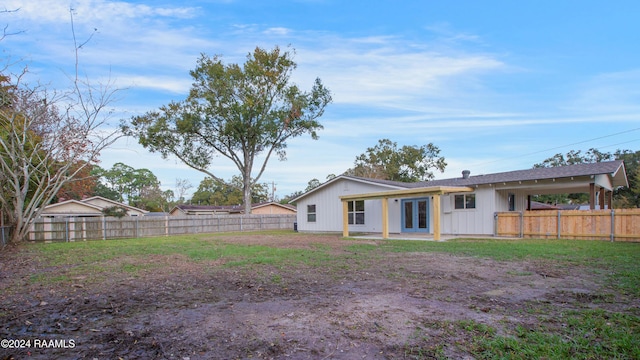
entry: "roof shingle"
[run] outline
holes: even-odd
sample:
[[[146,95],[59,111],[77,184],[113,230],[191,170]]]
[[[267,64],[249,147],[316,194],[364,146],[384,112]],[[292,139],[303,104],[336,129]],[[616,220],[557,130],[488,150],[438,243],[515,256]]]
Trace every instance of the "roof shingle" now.
[[[435,186],[471,186],[489,184],[548,179],[561,178],[607,174],[614,174],[624,165],[622,160],[615,161],[577,164],[568,166],[544,168],[536,168],[481,175],[470,176],[466,179],[462,177],[409,183],[385,180],[371,179],[350,176],[349,177],[361,179],[381,184],[409,188],[413,188]]]

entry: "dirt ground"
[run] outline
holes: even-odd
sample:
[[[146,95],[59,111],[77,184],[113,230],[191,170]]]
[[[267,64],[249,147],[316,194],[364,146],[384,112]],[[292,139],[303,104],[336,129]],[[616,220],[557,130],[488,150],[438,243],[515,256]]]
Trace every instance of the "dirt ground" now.
[[[276,359],[370,359],[431,358],[437,355],[453,358],[473,358],[456,344],[467,340],[468,333],[456,330],[455,321],[470,320],[495,327],[499,334],[517,326],[534,327],[543,317],[560,319],[565,310],[593,305],[594,300],[606,293],[605,275],[583,269],[538,261],[501,262],[488,259],[456,256],[439,253],[389,253],[366,264],[354,255],[354,263],[342,269],[299,266],[284,269],[265,265],[242,267],[223,267],[214,262],[194,262],[183,256],[149,256],[150,268],[133,274],[115,273],[99,283],[81,275],[67,281],[45,285],[30,281],[34,274],[65,269],[47,268],[33,261],[16,260],[6,253],[0,259],[0,290],[22,286],[21,291],[4,291],[0,296],[0,339],[20,339],[32,341],[29,349],[0,349],[0,359]],[[368,240],[345,241],[334,235],[300,235],[282,238],[258,235],[225,237],[225,241],[259,244],[291,248],[311,248],[320,242],[329,246],[333,255],[350,256],[347,244],[376,242]],[[598,307],[625,307],[624,302],[613,301],[598,302]]]

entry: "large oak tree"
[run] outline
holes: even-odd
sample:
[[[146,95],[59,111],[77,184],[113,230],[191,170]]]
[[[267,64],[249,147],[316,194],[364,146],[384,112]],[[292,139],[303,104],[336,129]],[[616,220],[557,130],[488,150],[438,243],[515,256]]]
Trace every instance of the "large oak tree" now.
[[[371,178],[407,182],[429,181],[434,178],[433,170],[444,171],[446,164],[444,157],[439,156],[441,150],[432,143],[420,146],[411,146],[405,145],[399,148],[397,143],[387,139],[381,139],[376,146],[367,148],[366,152],[358,156],[354,163],[354,168],[347,170],[345,174]]]
[[[317,78],[309,92],[301,91],[297,85],[291,83],[291,75],[296,66],[289,51],[281,51],[277,46],[269,52],[258,47],[248,55],[245,64],[224,64],[220,56],[209,57],[203,54],[198,61],[196,69],[190,72],[194,82],[188,97],[181,102],[174,102],[141,116],[134,117],[129,124],[122,124],[125,134],[136,137],[143,146],[152,152],[160,153],[165,159],[172,154],[192,168],[202,172],[218,182],[225,182],[212,167],[214,157],[220,155],[232,161],[239,171],[242,178],[243,201],[246,214],[251,212],[251,188],[261,177],[271,156],[275,154],[282,160],[286,159],[287,140],[307,133],[317,140],[317,131],[323,128],[318,120],[331,100],[330,91]],[[254,165],[258,165],[258,171],[252,175]],[[262,154],[261,164],[255,163]]]

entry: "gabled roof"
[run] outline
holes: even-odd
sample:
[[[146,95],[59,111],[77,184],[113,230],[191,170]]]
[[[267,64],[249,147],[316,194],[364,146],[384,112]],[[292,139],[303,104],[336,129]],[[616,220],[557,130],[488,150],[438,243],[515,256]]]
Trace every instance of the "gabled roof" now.
[[[245,209],[240,205],[197,205],[183,204],[179,204],[174,207],[174,211],[176,209],[182,210],[184,212],[214,212],[214,211],[234,213],[242,212]]]
[[[85,203],[80,201],[71,199],[69,200],[63,201],[45,206],[43,210],[43,214],[50,214],[49,210],[55,210],[58,208],[64,208],[74,204],[84,209],[87,209],[88,212],[94,211],[101,212],[102,207],[89,203]]]
[[[127,209],[127,211],[134,211],[143,214],[149,213],[147,211],[109,199],[98,196],[92,197],[80,200],[74,200],[72,199],[48,205],[44,207],[42,214],[46,216],[50,216],[54,215],[61,216],[68,215],[73,216],[102,214],[102,210],[106,207],[104,204],[111,204],[111,206],[118,206]]]
[[[185,213],[199,213],[212,212],[210,213],[218,212],[222,212],[231,214],[235,214],[244,212],[244,207],[241,205],[201,205],[179,204],[174,207],[171,211],[179,210]],[[276,203],[278,202],[264,202],[260,203],[255,203],[250,206],[254,209],[271,205],[280,207],[284,208],[288,210],[296,211],[296,207],[291,205]]]
[[[559,167],[541,168],[536,168],[489,174],[455,178],[408,183],[395,181],[367,178],[345,175],[339,176],[291,200],[290,203],[295,202],[304,197],[340,179],[346,179],[354,181],[380,185],[393,189],[407,189],[427,187],[465,187],[490,184],[519,182],[526,181],[580,177],[599,175],[607,175],[611,176],[613,187],[619,187],[628,186],[628,183],[623,160],[617,160],[605,162],[579,164]]]
[[[284,208],[288,210],[295,211],[297,211],[297,208],[295,206],[287,204],[281,204],[277,202],[264,202],[260,203],[256,203],[251,205],[252,209],[255,209],[268,206],[271,205]]]
[[[628,186],[623,160],[617,160],[615,161],[578,164],[559,167],[541,168],[537,168],[490,174],[473,176],[466,178],[458,178],[437,180],[407,184],[411,187],[438,186],[470,186],[501,183],[550,179],[555,179],[576,177],[598,175],[611,175],[614,187]]]
[[[346,175],[340,175],[304,193],[290,200],[288,204],[293,204],[298,200],[331,184],[340,180],[347,179],[357,182],[369,184],[381,185],[390,189],[390,190],[401,189],[406,189],[408,184],[408,183],[386,180],[368,178]]]
[[[113,205],[111,206],[117,206],[122,207],[129,210],[133,210],[144,214],[149,212],[145,210],[113,200],[99,196],[95,196],[91,197],[80,200],[82,203],[91,204],[105,208],[95,203],[96,201],[101,202],[105,202],[111,204]]]

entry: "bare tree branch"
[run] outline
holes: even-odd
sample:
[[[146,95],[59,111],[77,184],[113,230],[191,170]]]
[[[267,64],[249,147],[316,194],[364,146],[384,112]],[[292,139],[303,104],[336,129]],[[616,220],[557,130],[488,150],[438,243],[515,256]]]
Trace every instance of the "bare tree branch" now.
[[[0,35],[0,41],[4,40],[6,37],[20,34],[25,32],[23,30],[19,31],[12,32],[8,32],[9,26],[8,24],[3,27],[2,33]],[[5,8],[4,10],[0,10],[0,14],[5,13],[13,13],[17,12],[21,9],[20,8],[12,10],[9,10]]]
[[[27,67],[17,76],[0,75],[0,186],[0,205],[13,229],[11,243],[17,243],[25,239],[34,220],[39,217],[46,205],[51,203],[63,186],[72,181],[88,166],[96,163],[101,152],[116,141],[121,135],[118,128],[110,126],[109,119],[112,111],[108,108],[119,91],[110,79],[104,84],[93,85],[88,79],[81,79],[79,75],[79,59],[75,31],[72,26],[76,60],[71,89],[67,91],[53,91],[43,86],[30,86],[22,82],[22,78],[28,71]],[[86,45],[90,38],[79,46]]]

